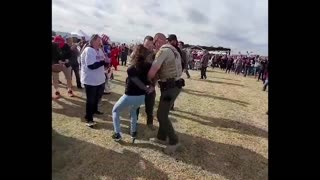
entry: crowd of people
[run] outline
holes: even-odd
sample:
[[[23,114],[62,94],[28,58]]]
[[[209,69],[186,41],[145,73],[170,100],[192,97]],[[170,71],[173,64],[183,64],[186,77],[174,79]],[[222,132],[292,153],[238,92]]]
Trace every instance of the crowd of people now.
[[[114,130],[112,137],[115,141],[120,141],[122,137],[120,125],[120,112],[129,107],[131,124],[130,131],[133,143],[137,137],[137,123],[139,115],[140,106],[145,103],[145,109],[147,116],[147,127],[151,130],[155,130],[153,123],[153,111],[155,103],[156,93],[155,88],[159,85],[161,94],[157,114],[159,125],[158,133],[156,137],[149,140],[156,143],[167,144],[165,151],[168,153],[173,152],[180,146],[179,141],[171,122],[168,117],[169,111],[173,109],[175,100],[178,96],[184,84],[184,80],[181,76],[184,71],[189,79],[190,77],[188,69],[193,70],[196,62],[195,57],[191,49],[184,49],[184,42],[178,40],[177,36],[172,34],[167,37],[163,33],[158,33],[153,37],[148,35],[144,39],[143,44],[139,44],[134,46],[125,44],[117,45],[111,42],[109,37],[104,34],[100,35],[96,34],[92,35],[88,40],[84,38],[78,39],[71,36],[64,37],[56,36],[52,38],[52,72],[53,86],[55,91],[53,98],[58,100],[61,96],[59,89],[59,73],[62,71],[67,82],[67,92],[70,97],[74,96],[72,88],[72,71],[76,78],[77,88],[82,89],[84,85],[86,96],[86,108],[85,117],[87,126],[92,127],[96,124],[93,117],[96,114],[104,114],[98,109],[98,105],[104,94],[110,94],[110,85],[109,81],[113,79],[113,74],[117,71],[121,61],[121,66],[128,66],[124,93],[115,104],[112,110],[112,115]],[[261,79],[268,83],[267,64],[268,61],[257,56],[253,57],[239,56],[228,56],[212,55],[205,49],[200,57],[201,79],[207,79],[206,72],[207,67],[211,65],[212,68],[219,67],[229,73],[232,71],[236,74],[243,73],[244,76],[251,75],[258,76],[258,80]],[[128,56],[130,61],[127,64]]]
[[[211,54],[206,50],[194,50],[190,49],[186,49],[187,55],[186,57],[187,61],[187,65],[185,69],[186,73],[189,79],[190,76],[187,69],[195,70],[199,70],[201,71],[200,75],[200,79],[207,79],[206,72],[208,67],[215,68],[219,68],[227,73],[233,72],[236,75],[243,75],[244,77],[251,76],[257,79],[257,81],[262,81],[264,85],[263,86],[263,91],[265,91],[268,85],[268,68],[269,62],[267,57],[262,57],[258,55],[231,55]]]

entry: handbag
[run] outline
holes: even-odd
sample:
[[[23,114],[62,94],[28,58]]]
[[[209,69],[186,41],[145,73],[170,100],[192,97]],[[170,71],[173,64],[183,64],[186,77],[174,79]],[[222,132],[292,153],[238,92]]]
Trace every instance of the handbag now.
[[[52,67],[52,72],[58,73],[62,71],[63,67],[63,65],[59,64],[53,64]]]

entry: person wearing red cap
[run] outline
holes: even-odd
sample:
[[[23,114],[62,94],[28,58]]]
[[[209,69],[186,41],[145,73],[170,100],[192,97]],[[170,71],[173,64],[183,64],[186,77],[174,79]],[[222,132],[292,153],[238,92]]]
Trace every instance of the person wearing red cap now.
[[[60,55],[60,59],[58,62],[62,67],[62,72],[63,72],[67,82],[68,95],[71,97],[73,97],[72,85],[71,76],[71,67],[69,63],[69,60],[71,56],[71,47],[67,44],[66,44],[64,39],[60,36],[56,36],[53,41],[55,43],[58,45],[59,50],[61,57]],[[55,94],[54,98],[56,99],[60,98],[60,93],[58,88],[59,80],[59,72],[52,72],[53,80],[53,85],[55,90]]]

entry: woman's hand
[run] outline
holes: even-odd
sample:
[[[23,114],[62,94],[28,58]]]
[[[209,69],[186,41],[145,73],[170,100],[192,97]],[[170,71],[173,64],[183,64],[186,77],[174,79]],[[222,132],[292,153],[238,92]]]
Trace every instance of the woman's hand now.
[[[152,86],[147,86],[147,88],[146,92],[149,94],[155,91],[155,88]]]

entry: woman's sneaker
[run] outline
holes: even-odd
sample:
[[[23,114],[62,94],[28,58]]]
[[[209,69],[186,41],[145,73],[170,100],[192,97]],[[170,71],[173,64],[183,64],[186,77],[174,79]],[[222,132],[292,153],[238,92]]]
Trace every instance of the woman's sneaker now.
[[[112,139],[113,139],[117,142],[121,140],[122,138],[120,134],[121,133],[115,133],[112,135]]]

